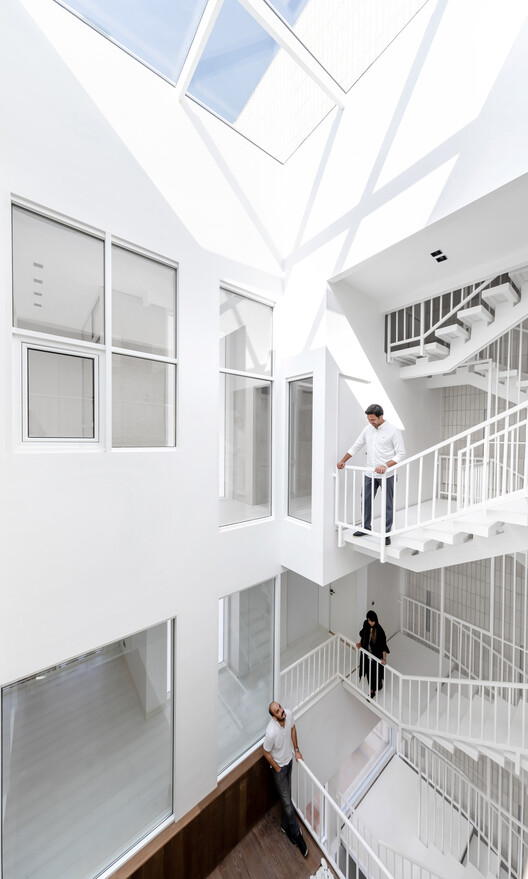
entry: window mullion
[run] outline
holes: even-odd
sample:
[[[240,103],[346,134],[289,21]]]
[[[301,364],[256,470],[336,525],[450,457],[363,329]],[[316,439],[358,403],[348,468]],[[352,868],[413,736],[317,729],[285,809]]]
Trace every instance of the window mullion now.
[[[112,447],[113,408],[112,395],[112,340],[113,336],[112,323],[112,278],[111,259],[112,251],[111,234],[107,232],[105,238],[104,261],[104,291],[105,313],[105,356],[104,373],[105,395],[105,427],[104,446],[106,451],[110,451]]]

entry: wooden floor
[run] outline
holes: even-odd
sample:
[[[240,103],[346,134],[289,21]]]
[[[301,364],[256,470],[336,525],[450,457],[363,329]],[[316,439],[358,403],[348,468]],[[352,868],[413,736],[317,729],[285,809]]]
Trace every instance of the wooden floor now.
[[[298,847],[292,845],[287,837],[280,829],[280,805],[276,804],[253,828],[206,879],[306,879],[315,874],[320,865],[323,854],[307,831],[303,827],[303,834],[308,846],[308,856],[303,858]]]

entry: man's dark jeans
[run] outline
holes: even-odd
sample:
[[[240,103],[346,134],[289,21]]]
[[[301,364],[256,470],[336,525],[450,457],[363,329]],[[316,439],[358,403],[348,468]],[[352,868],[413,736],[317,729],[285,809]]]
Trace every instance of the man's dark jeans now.
[[[366,530],[371,530],[372,512],[372,487],[374,487],[373,493],[375,498],[377,492],[381,485],[381,479],[373,478],[369,476],[365,476],[364,481],[364,494],[363,525]],[[393,505],[394,483],[394,476],[386,478],[386,524],[385,528],[387,533],[391,530],[393,522]]]
[[[272,769],[275,784],[281,803],[281,825],[292,842],[297,843],[301,833],[296,817],[291,797],[291,778],[293,758],[289,763],[281,768],[279,773]]]

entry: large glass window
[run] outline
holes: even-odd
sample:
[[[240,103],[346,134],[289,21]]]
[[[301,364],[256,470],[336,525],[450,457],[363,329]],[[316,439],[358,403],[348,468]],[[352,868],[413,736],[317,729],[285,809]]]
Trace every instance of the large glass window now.
[[[220,436],[220,525],[228,525],[265,517],[271,515],[271,405],[272,383],[272,307],[226,290],[221,290],[220,311],[220,411],[221,415]]]
[[[91,342],[104,342],[104,242],[100,239],[19,207],[13,207],[13,299],[14,327]]]
[[[172,730],[173,724],[172,623],[166,622],[3,688],[2,693],[2,782],[3,816],[2,879],[18,879],[25,876],[41,879],[93,879],[172,814]]]
[[[219,654],[219,709],[218,732],[219,774],[260,739],[266,724],[268,706],[273,697],[273,680],[274,580],[269,580],[220,600],[219,605],[219,625],[222,631],[222,658]]]
[[[108,448],[168,447],[175,446],[176,420],[176,324],[177,271],[174,265],[114,243],[106,249],[103,238],[15,205],[12,210],[13,224],[13,334],[18,344],[15,368],[20,377],[22,417],[15,423],[20,424],[19,441],[105,443]],[[112,396],[112,431],[106,419],[105,399]],[[105,290],[105,276],[112,274],[112,290]],[[112,333],[105,325],[105,313],[111,314]]]
[[[306,522],[312,522],[312,452],[313,408],[313,377],[307,377],[289,381],[289,437],[288,460],[288,515]]]
[[[27,402],[25,414],[27,421],[27,439],[96,439],[94,410],[95,378],[95,358],[36,348],[25,347],[27,375]]]

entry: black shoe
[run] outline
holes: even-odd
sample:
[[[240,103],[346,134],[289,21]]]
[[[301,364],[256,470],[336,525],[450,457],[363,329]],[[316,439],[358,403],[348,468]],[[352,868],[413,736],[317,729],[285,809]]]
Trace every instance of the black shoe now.
[[[385,544],[388,545],[386,546],[391,545],[391,539],[390,537],[386,537],[385,540]]]
[[[372,700],[375,696],[375,691],[373,690],[372,689],[370,693],[370,697]]]
[[[302,835],[300,835],[297,844],[303,857],[306,858],[308,854],[308,847]]]
[[[366,532],[362,531],[357,531],[352,534],[356,537],[365,536]]]

